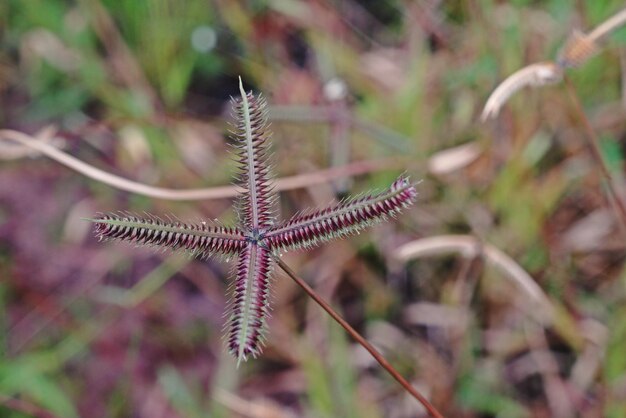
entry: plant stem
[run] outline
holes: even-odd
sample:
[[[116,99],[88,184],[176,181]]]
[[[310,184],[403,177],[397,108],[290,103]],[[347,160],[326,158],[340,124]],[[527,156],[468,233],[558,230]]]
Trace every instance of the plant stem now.
[[[141,183],[135,182],[99,169],[76,158],[59,149],[40,137],[28,135],[18,131],[0,129],[0,144],[4,141],[10,141],[39,152],[67,167],[85,176],[118,189],[140,195],[166,200],[182,201],[187,200],[206,200],[231,198],[237,196],[238,191],[235,186],[219,186],[207,188],[181,190],[156,187]],[[276,190],[280,191],[306,187],[327,182],[334,179],[349,176],[355,176],[376,171],[404,167],[410,162],[408,158],[390,157],[370,160],[355,161],[343,166],[334,167],[280,178],[276,180]],[[0,158],[7,155],[6,151],[0,149]],[[17,148],[18,154],[25,151]]]
[[[582,123],[588,139],[588,144],[593,158],[596,164],[601,171],[608,194],[608,200],[613,209],[616,213],[619,220],[622,232],[626,234],[626,207],[618,191],[611,174],[605,164],[599,146],[599,139],[585,113],[584,109],[571,81],[566,75],[564,78],[566,88]]]
[[[431,417],[438,418],[443,418],[443,415],[433,406],[429,403],[427,399],[423,396],[403,377],[399,373],[370,343],[353,328],[326,302],[302,279],[297,276],[283,261],[276,257],[276,260],[281,269],[292,279],[319,305],[338,323],[345,329],[348,334],[370,353],[381,366],[408,392],[417,400],[419,401],[428,412]]]

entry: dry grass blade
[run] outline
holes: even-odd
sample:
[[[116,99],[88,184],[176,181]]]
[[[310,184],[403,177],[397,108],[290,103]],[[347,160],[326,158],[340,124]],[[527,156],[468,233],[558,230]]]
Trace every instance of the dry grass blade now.
[[[172,200],[196,200],[232,197],[236,195],[236,189],[231,186],[225,186],[203,189],[179,190],[155,187],[132,181],[116,175],[106,172],[84,162],[66,153],[47,143],[38,140],[21,132],[10,130],[0,130],[0,139],[9,140],[35,150],[76,171],[88,177],[124,191],[161,199]]]
[[[509,99],[512,95],[524,87],[529,86],[536,87],[559,83],[563,78],[563,70],[558,64],[550,61],[533,64],[525,67],[514,73],[502,82],[493,92],[488,99],[481,116],[481,120],[484,121],[497,115],[502,107]]]
[[[420,257],[437,256],[453,253],[458,253],[467,258],[472,258],[479,255],[484,256],[486,263],[500,270],[529,296],[535,305],[531,311],[541,322],[551,322],[554,314],[554,310],[550,301],[543,291],[526,271],[509,256],[494,246],[480,241],[475,237],[463,235],[444,235],[435,237],[420,239],[410,242],[397,249],[394,255],[399,259],[404,262]]]
[[[277,191],[289,190],[308,187],[314,185],[327,183],[332,180],[346,176],[354,176],[366,174],[372,172],[386,170],[397,170],[402,168],[406,168],[407,164],[412,160],[408,158],[390,157],[386,158],[358,161],[353,162],[342,166],[332,167],[325,169],[280,178],[275,181],[275,187]]]
[[[523,68],[510,76],[496,88],[487,101],[481,116],[482,122],[497,115],[501,108],[515,92],[526,86],[541,86],[558,83],[563,79],[564,69],[577,67],[581,65],[597,53],[600,48],[600,42],[606,38],[612,32],[626,23],[626,9],[623,9],[604,22],[587,34],[576,30],[570,35],[558,55],[556,63],[551,61],[533,64]]]
[[[41,154],[41,152],[26,146],[13,142],[0,142],[0,159],[5,160],[14,160],[29,157],[35,157]],[[56,128],[53,126],[48,126],[35,134],[33,139],[42,143],[48,143],[57,148],[64,146],[63,141],[56,137]]]
[[[594,42],[598,42],[602,40],[612,32],[626,23],[626,9],[623,9],[605,21],[593,30],[588,34],[589,39]]]
[[[40,139],[41,136],[33,137],[18,131],[8,130],[0,130],[0,141],[8,141],[19,144],[20,148],[11,146],[10,151],[14,157],[23,156],[33,152],[40,153],[90,178],[124,191],[165,200],[185,201],[230,198],[237,196],[237,188],[233,186],[222,186],[207,188],[180,190],[156,187],[132,181],[99,169],[80,160],[60,150],[54,146],[54,138],[47,140]],[[296,189],[324,183],[339,177],[360,175],[373,171],[398,168],[400,160],[395,158],[354,162],[342,167],[337,167],[304,174],[281,178],[276,181],[276,191]]]
[[[441,176],[452,173],[469,165],[477,159],[479,158],[481,151],[479,144],[473,142],[440,151],[430,156],[427,163],[428,171],[432,174]]]

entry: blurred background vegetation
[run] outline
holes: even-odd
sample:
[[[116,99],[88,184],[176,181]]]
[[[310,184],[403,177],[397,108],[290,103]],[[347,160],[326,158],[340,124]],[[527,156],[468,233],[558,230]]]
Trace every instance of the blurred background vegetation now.
[[[396,365],[448,417],[626,417],[626,306],[625,239],[585,143],[581,120],[562,85],[517,94],[494,122],[477,122],[488,93],[506,76],[529,63],[553,58],[573,28],[589,29],[621,9],[623,1],[366,0],[314,1],[144,0],[3,0],[0,4],[0,127],[34,134],[53,124],[63,150],[97,167],[145,183],[176,189],[228,185],[234,164],[228,156],[228,98],[236,93],[239,74],[247,87],[264,93],[270,101],[277,177],[316,173],[328,167],[340,167],[333,181],[311,186],[304,183],[280,194],[282,216],[352,193],[385,185],[403,170],[419,182],[419,203],[392,223],[313,251],[290,254],[284,259]],[[230,267],[219,260],[202,262],[120,244],[97,244],[88,223],[80,220],[99,211],[128,210],[178,215],[181,219],[218,218],[228,223],[236,219],[229,199],[174,203],[129,194],[89,180],[39,155],[16,159],[0,154],[0,417],[423,417],[425,412],[285,276],[277,272],[268,344],[262,357],[237,368],[223,348],[221,334]],[[626,119],[624,89],[626,30],[615,33],[602,53],[569,75],[601,140],[601,151],[617,183],[623,181]],[[397,258],[397,248],[408,241],[452,234],[474,236],[513,258],[543,289],[555,312],[553,321],[543,321],[521,288],[481,257],[441,254],[404,263]],[[341,168],[364,161],[360,176],[348,176]]]

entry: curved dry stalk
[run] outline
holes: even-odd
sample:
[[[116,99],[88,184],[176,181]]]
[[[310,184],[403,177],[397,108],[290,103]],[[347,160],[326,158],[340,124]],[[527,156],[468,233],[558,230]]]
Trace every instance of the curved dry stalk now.
[[[491,244],[484,243],[474,237],[465,235],[445,235],[415,240],[404,245],[397,249],[393,256],[404,262],[420,257],[437,256],[453,253],[457,253],[466,258],[471,258],[482,255],[487,263],[500,270],[530,297],[540,309],[541,312],[531,311],[542,321],[550,323],[554,315],[554,309],[548,297],[527,272],[509,256]]]
[[[623,9],[586,34],[578,30],[573,31],[558,54],[556,62],[549,61],[530,65],[519,70],[510,76],[495,89],[488,99],[481,116],[483,122],[490,118],[497,116],[501,108],[515,92],[526,86],[541,86],[558,83],[563,80],[565,68],[577,68],[597,53],[600,49],[600,43],[612,32],[626,23],[626,9]]]
[[[14,160],[29,157],[34,157],[42,153],[27,146],[12,142],[5,142],[7,143],[0,142],[0,159],[5,160]],[[48,143],[56,148],[59,148],[63,146],[63,142],[55,136],[57,132],[56,127],[52,126],[48,126],[35,134],[32,138],[37,141],[44,143]]]
[[[481,120],[485,121],[490,118],[497,116],[501,108],[509,99],[512,95],[524,87],[529,86],[536,87],[559,83],[563,78],[563,68],[556,63],[551,61],[547,61],[529,65],[515,72],[501,83],[492,93],[488,99],[481,115]]]
[[[382,354],[377,351],[368,341],[353,328],[325,301],[302,279],[295,274],[280,258],[275,257],[276,262],[280,268],[318,304],[323,309],[355,340],[373,356],[374,358],[394,379],[426,409],[431,417],[438,418],[443,418],[443,415],[400,374],[385,358]]]
[[[587,35],[589,39],[594,42],[598,42],[607,36],[615,30],[626,23],[626,9],[623,9],[605,21],[594,29]]]
[[[193,200],[212,199],[232,197],[236,195],[236,189],[232,186],[225,186],[202,189],[178,190],[155,187],[132,181],[116,175],[106,172],[84,162],[68,154],[49,144],[35,139],[30,136],[20,132],[11,130],[0,130],[0,138],[13,141],[30,148],[36,150],[62,164],[90,178],[121,190],[150,197],[168,200]]]
[[[432,174],[441,176],[449,174],[468,166],[479,158],[482,150],[477,142],[471,142],[439,151],[430,156],[427,162],[428,172]]]
[[[356,176],[382,170],[396,170],[402,167],[406,167],[406,163],[413,160],[405,157],[389,157],[380,159],[357,161],[341,166],[334,167],[280,178],[274,182],[276,191],[282,191],[308,187],[319,184],[323,184],[341,177],[350,176]]]
[[[132,193],[165,200],[185,201],[230,198],[237,196],[237,188],[233,186],[220,186],[208,188],[190,189],[185,190],[156,187],[132,181],[97,168],[82,161],[60,150],[50,142],[13,130],[0,130],[0,140],[6,140],[21,144],[20,148],[14,151],[24,155],[29,150],[36,151],[90,178],[118,189]],[[344,176],[356,176],[379,170],[397,168],[401,159],[395,158],[359,161],[340,167],[335,167],[314,172],[286,177],[279,179],[275,182],[277,191],[291,190],[325,183],[333,179]]]

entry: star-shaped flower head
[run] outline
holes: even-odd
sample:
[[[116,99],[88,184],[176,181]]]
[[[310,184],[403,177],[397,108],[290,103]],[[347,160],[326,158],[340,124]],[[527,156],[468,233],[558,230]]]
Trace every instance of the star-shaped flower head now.
[[[328,240],[344,236],[386,219],[413,203],[416,197],[416,190],[406,177],[401,176],[387,190],[349,199],[320,210],[303,212],[284,222],[276,223],[275,214],[276,195],[273,191],[269,169],[267,148],[270,135],[267,131],[267,107],[264,98],[245,92],[240,79],[241,98],[234,101],[235,130],[234,135],[238,171],[237,182],[242,190],[237,200],[238,226],[228,227],[213,222],[189,223],[148,215],[144,217],[125,212],[106,214],[92,220],[96,225],[96,235],[101,239],[118,239],[140,244],[186,250],[194,256],[204,258],[215,255],[237,256],[238,260],[232,285],[228,316],[227,347],[239,362],[258,355],[262,350],[269,308],[270,280],[276,257],[288,250],[311,247]]]

